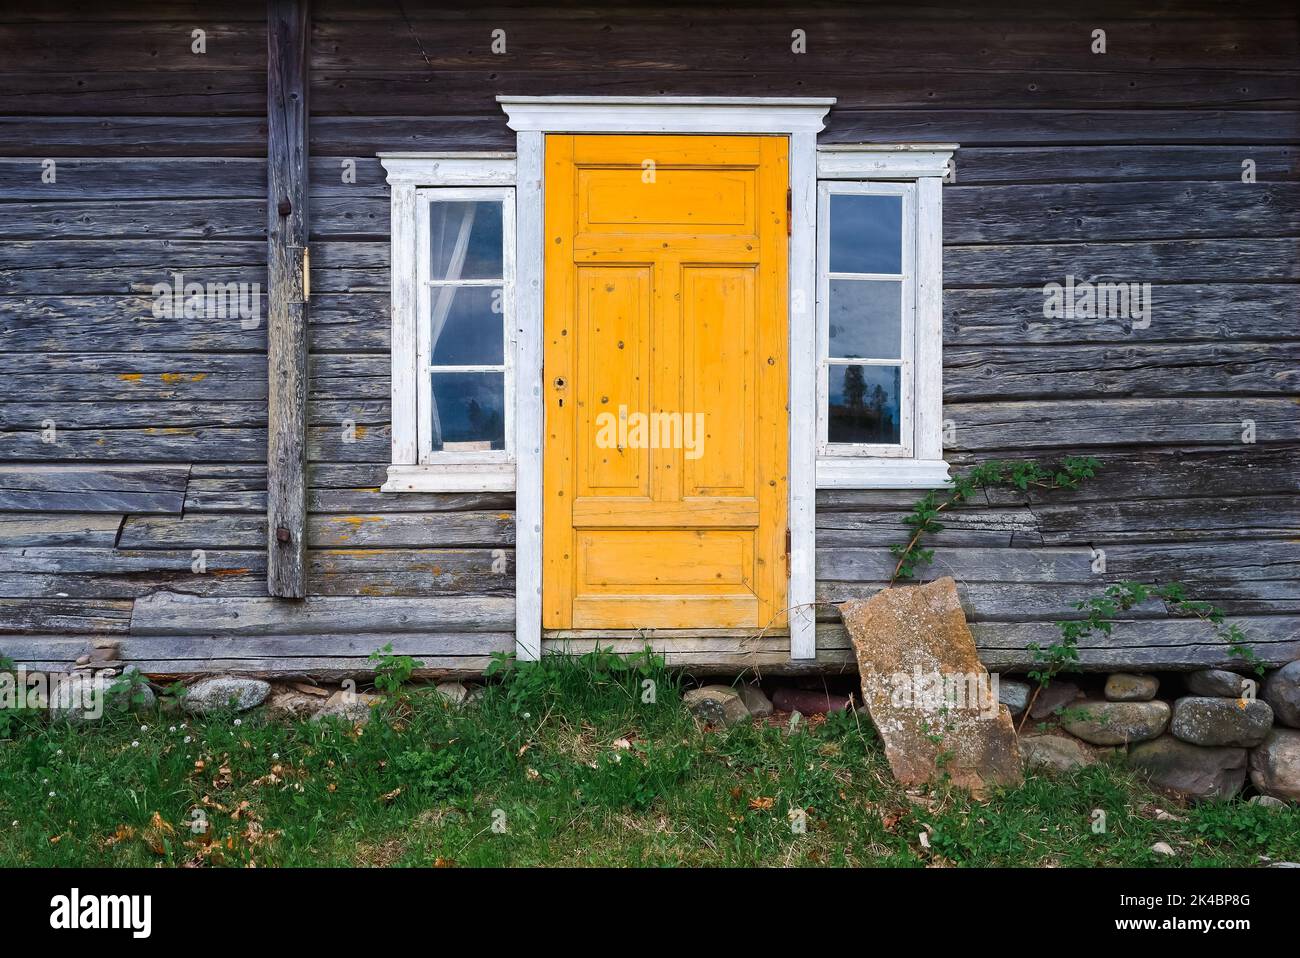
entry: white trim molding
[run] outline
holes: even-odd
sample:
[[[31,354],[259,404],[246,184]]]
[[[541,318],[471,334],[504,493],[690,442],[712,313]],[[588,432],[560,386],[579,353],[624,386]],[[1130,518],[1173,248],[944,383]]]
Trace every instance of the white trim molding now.
[[[850,445],[818,457],[815,479],[819,488],[937,488],[949,484],[948,465],[943,459],[942,378],[942,182],[957,144],[849,144],[820,146],[817,153],[821,224],[819,239],[818,357],[825,355],[829,305],[826,274],[829,236],[827,209],[830,196],[838,193],[873,191],[872,183],[888,182],[894,185],[881,190],[904,190],[903,256],[906,298],[903,311],[907,336],[902,355],[911,374],[905,378],[903,420],[911,425],[903,437],[902,455],[873,447],[864,447],[855,455]],[[817,397],[819,412],[827,391],[819,370]]]
[[[921,177],[943,177],[950,171],[950,159],[959,144],[829,144],[818,147],[818,180],[846,179],[851,180],[894,179],[909,180]]]
[[[542,440],[544,423],[541,396],[543,246],[543,143],[546,133],[761,134],[789,136],[792,213],[789,250],[790,324],[790,573],[788,599],[791,658],[815,659],[815,543],[814,520],[816,479],[815,390],[795,387],[815,381],[816,341],[813,319],[816,285],[816,221],[817,135],[834,98],[746,97],[496,97],[517,136],[516,452],[517,458],[516,543],[516,652],[520,660],[536,660],[541,655],[542,499]]]
[[[428,277],[427,202],[439,190],[464,198],[478,195],[460,191],[481,190],[484,198],[503,202],[506,272],[503,278],[509,323],[510,272],[515,243],[511,233],[516,162],[513,152],[425,153],[378,153],[390,184],[391,364],[392,391],[391,462],[383,492],[474,492],[511,491],[515,484],[511,423],[514,404],[509,382],[514,350],[512,326],[505,328],[507,448],[504,452],[477,455],[429,454],[428,425],[421,425],[430,401],[427,367]]]
[[[818,133],[824,128],[824,115],[835,102],[834,98],[794,97],[763,97],[539,96],[497,96],[497,101],[508,115],[508,126],[517,132],[567,133],[774,134]]]

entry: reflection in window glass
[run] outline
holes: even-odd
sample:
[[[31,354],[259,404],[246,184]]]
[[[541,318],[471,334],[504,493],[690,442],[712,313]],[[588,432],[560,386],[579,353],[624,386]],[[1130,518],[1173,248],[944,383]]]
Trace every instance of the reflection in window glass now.
[[[829,292],[829,321],[828,330],[829,356],[837,358],[901,359],[902,321],[902,281],[831,280]]]
[[[458,287],[434,287],[430,300],[432,312],[430,328],[432,342],[431,365],[498,365],[503,363],[503,289],[495,286]]]
[[[429,223],[431,266],[430,278],[434,280],[488,279],[503,277],[503,214],[501,201],[437,201],[430,204]]]
[[[504,374],[500,372],[432,373],[432,451],[483,451],[504,449]]]
[[[894,195],[850,194],[830,194],[830,272],[835,273],[902,273],[902,197]]]
[[[898,444],[900,440],[900,414],[901,372],[898,366],[853,365],[831,364],[828,368],[828,441],[834,443]]]

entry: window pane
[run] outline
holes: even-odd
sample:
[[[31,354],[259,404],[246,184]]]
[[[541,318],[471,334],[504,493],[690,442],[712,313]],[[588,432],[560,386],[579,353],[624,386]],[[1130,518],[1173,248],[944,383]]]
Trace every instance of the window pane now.
[[[433,280],[456,279],[487,279],[503,277],[503,217],[501,201],[435,201],[430,204],[429,217],[431,267],[430,276]]]
[[[830,198],[830,271],[848,273],[902,273],[902,196],[831,193]]]
[[[901,344],[902,320],[901,309],[902,281],[831,280],[829,295],[829,356],[840,358],[902,359]]]
[[[431,291],[431,365],[498,365],[503,363],[503,290],[499,287],[434,287]]]
[[[834,443],[857,443],[898,444],[900,440],[900,414],[901,368],[891,366],[830,365],[828,369],[829,412],[828,419],[828,441]]]
[[[504,449],[504,374],[500,372],[477,372],[473,373],[432,373],[432,451],[479,451]]]

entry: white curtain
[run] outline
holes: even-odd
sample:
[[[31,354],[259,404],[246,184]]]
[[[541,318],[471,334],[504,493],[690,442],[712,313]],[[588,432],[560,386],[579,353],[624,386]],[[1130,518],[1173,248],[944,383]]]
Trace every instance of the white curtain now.
[[[435,228],[431,221],[431,263],[436,264],[446,259],[448,264],[446,275],[435,279],[460,280],[464,266],[477,207],[477,203],[468,202],[463,204],[463,210],[458,224],[452,224],[453,216],[443,216],[440,228]],[[459,290],[456,286],[433,287],[431,322],[430,358],[432,359],[443,331],[454,300]],[[431,391],[432,438],[435,449],[442,444],[442,429],[436,399]],[[451,255],[443,256],[449,246]]]

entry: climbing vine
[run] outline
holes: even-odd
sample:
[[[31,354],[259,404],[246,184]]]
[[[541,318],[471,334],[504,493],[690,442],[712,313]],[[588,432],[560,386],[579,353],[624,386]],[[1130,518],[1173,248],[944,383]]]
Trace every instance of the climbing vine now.
[[[1087,614],[1083,618],[1057,622],[1061,639],[1045,648],[1036,643],[1026,645],[1039,665],[1028,673],[1029,678],[1038,683],[1029,700],[1020,723],[1022,728],[1039,694],[1062,671],[1072,669],[1079,659],[1078,646],[1080,640],[1094,633],[1111,634],[1115,619],[1149,599],[1160,599],[1173,616],[1196,618],[1214,627],[1217,638],[1226,644],[1232,656],[1242,658],[1259,676],[1264,674],[1264,663],[1247,643],[1243,632],[1234,624],[1225,625],[1225,614],[1211,603],[1188,599],[1182,583],[1174,582],[1159,586],[1127,581],[1107,587],[1104,593],[1074,603],[1074,608]]]
[[[1054,465],[1045,466],[1034,460],[1006,461],[991,461],[977,465],[964,475],[954,477],[948,489],[931,491],[915,503],[904,523],[913,530],[907,543],[891,546],[891,553],[899,558],[890,581],[891,586],[900,579],[913,579],[918,565],[932,563],[935,550],[921,547],[923,536],[939,532],[945,527],[938,517],[941,513],[967,501],[979,491],[990,487],[1005,486],[1024,491],[1034,488],[1049,490],[1076,488],[1083,480],[1093,478],[1102,464],[1094,457],[1065,457]]]

